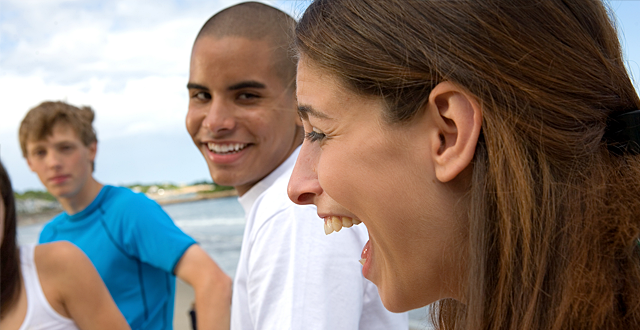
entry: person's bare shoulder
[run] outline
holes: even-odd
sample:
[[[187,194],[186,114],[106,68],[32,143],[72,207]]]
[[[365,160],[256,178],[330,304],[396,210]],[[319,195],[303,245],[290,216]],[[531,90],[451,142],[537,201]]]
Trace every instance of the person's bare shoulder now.
[[[34,259],[39,273],[56,274],[61,273],[65,273],[72,270],[82,268],[86,262],[91,263],[87,256],[78,247],[71,243],[66,241],[59,241],[42,244],[35,247]]]
[[[65,317],[69,317],[69,313],[65,306],[65,297],[78,278],[86,273],[88,269],[92,270],[93,266],[91,262],[85,254],[80,249],[70,242],[64,241],[59,241],[35,246],[34,259],[41,286],[44,294],[52,308]]]

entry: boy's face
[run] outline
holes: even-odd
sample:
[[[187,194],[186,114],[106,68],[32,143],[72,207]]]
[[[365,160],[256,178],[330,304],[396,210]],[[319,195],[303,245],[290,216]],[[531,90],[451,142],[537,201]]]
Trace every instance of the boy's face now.
[[[192,53],[188,88],[189,92],[189,109],[186,119],[186,126],[195,144],[203,155],[208,165],[213,182],[223,185],[234,186],[241,195],[281,164],[299,144],[302,130],[301,123],[297,114],[294,92],[286,86],[276,72],[276,66],[272,58],[272,46],[262,40],[250,40],[239,37],[224,37],[220,39],[205,36],[197,40]]]
[[[95,142],[86,147],[72,128],[62,122],[54,125],[51,135],[40,141],[28,141],[26,145],[27,153],[26,159],[31,170],[36,173],[47,190],[56,198],[72,198],[78,194],[92,175],[92,164],[96,155],[97,144]]]

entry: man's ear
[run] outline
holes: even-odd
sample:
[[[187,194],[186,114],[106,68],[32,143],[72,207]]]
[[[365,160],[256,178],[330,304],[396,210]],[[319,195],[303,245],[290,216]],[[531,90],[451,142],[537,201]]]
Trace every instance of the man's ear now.
[[[459,86],[451,82],[446,81],[438,84],[430,93],[427,106],[427,113],[432,125],[430,132],[432,142],[430,152],[434,162],[436,178],[441,182],[449,182],[469,166],[474,156],[477,143],[481,131],[482,119],[482,111],[476,99],[468,92]]]

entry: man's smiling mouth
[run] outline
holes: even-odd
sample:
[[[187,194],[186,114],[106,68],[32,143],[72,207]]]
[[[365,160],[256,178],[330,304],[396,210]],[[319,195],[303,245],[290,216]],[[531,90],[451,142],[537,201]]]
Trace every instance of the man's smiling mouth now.
[[[242,143],[219,143],[207,142],[207,146],[210,151],[214,153],[224,155],[237,153],[245,148],[250,144]]]

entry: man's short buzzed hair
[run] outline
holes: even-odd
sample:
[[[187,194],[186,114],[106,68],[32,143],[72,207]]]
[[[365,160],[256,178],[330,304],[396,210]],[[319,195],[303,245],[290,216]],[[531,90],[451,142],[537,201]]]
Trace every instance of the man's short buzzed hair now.
[[[213,15],[202,27],[196,38],[196,42],[202,37],[212,37],[218,39],[226,37],[241,37],[246,39],[267,41],[273,45],[273,53],[276,71],[287,87],[295,87],[296,61],[292,48],[294,30],[296,22],[291,16],[271,6],[257,2],[245,2],[227,8]]]

